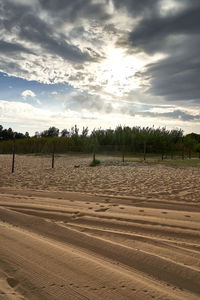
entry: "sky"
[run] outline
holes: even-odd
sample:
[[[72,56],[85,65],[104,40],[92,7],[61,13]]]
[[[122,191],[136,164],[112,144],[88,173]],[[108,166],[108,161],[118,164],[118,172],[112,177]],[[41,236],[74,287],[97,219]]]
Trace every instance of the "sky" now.
[[[165,127],[170,130],[182,128],[185,133],[193,132],[200,133],[200,57],[199,53],[200,45],[200,0],[194,0],[53,0],[0,0],[0,123],[5,128],[11,127],[16,131],[33,133],[40,132],[52,126],[61,129],[70,128],[76,124],[80,128],[88,126],[90,130],[97,128],[114,128],[119,125],[126,126]]]

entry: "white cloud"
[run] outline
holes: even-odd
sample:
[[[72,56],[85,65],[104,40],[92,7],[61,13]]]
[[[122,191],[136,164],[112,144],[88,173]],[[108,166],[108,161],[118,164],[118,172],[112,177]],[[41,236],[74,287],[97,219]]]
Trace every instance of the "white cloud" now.
[[[27,131],[32,135],[37,131],[42,131],[49,128],[51,126],[55,126],[61,129],[66,128],[70,128],[74,125],[77,124],[80,128],[84,126],[88,126],[92,129],[99,126],[95,122],[98,116],[94,116],[94,112],[93,114],[84,114],[69,110],[64,112],[56,113],[41,108],[37,108],[32,105],[28,103],[18,102],[13,102],[2,100],[0,100],[0,119],[3,126],[8,126],[14,129],[24,133]]]
[[[21,94],[21,96],[25,98],[30,97],[34,98],[35,97],[36,97],[35,93],[33,91],[29,90],[24,90]]]
[[[58,92],[56,91],[52,91],[51,94],[54,95],[58,95]]]
[[[102,111],[95,111],[91,112],[87,111],[73,111],[69,109],[57,113],[39,108],[37,108],[28,103],[18,102],[11,102],[3,100],[0,100],[0,115],[1,123],[4,127],[8,126],[16,130],[24,133],[27,131],[32,135],[37,131],[41,132],[51,126],[55,126],[61,130],[64,128],[71,128],[75,123],[80,128],[88,126],[90,130],[101,127],[104,129],[110,127],[114,128],[119,124],[127,126],[151,126],[155,125],[155,127],[163,126],[167,126],[168,129],[173,129],[177,127],[185,127],[185,133],[197,130],[200,130],[200,124],[198,123],[180,120],[175,120],[172,118],[155,118],[153,114],[145,118],[134,106],[135,116],[132,115],[127,106],[121,106],[119,101],[119,107],[113,107],[113,111],[108,114],[102,113]]]

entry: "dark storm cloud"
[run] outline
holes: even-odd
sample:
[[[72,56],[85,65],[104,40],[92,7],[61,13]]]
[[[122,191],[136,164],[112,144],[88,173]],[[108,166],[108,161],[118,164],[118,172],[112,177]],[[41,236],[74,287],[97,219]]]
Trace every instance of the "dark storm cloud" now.
[[[43,21],[32,15],[25,15],[21,22],[19,37],[22,39],[28,40],[34,43],[39,45],[50,53],[57,55],[67,60],[76,62],[91,61],[93,60],[89,53],[83,52],[76,46],[72,45],[68,42],[62,36],[56,37],[53,32],[51,28],[45,23]]]
[[[165,100],[172,101],[185,101],[185,105],[193,105],[193,103],[200,103],[200,59],[199,55],[200,43],[200,1],[195,0],[181,1],[182,9],[170,10],[163,15],[161,12],[161,7],[162,1],[153,1],[153,6],[151,7],[151,1],[115,1],[117,7],[126,7],[134,16],[136,12],[140,18],[138,23],[129,35],[128,39],[119,41],[118,44],[129,47],[129,51],[135,52],[139,52],[143,51],[150,55],[158,53],[164,53],[166,57],[154,63],[147,66],[144,71],[140,73],[141,78],[145,78],[150,79],[150,87],[148,91],[151,95],[162,96]],[[148,8],[148,13],[144,13]],[[179,4],[179,1],[173,1]]]
[[[45,13],[52,14],[50,13],[55,13],[55,18],[54,22],[48,22],[48,17],[44,20],[39,17],[39,12],[43,11],[39,7],[22,5],[8,1],[3,1],[0,7],[2,18],[0,22],[0,28],[4,30],[4,36],[6,37],[13,34],[19,41],[31,42],[36,46],[40,47],[48,53],[54,54],[61,57],[66,60],[77,63],[87,61],[98,61],[99,57],[90,51],[83,51],[77,46],[72,44],[68,38],[63,34],[56,31],[56,27],[57,23],[71,22],[69,19],[62,18],[57,13],[60,9],[61,15],[63,11],[71,16],[73,15],[73,11],[81,5],[81,1],[73,0],[71,4],[67,1],[40,1]],[[84,6],[86,15],[86,11],[90,15],[92,9],[89,5],[90,1],[86,1]],[[12,49],[16,48],[16,51],[20,51],[20,45],[14,44],[7,48]],[[21,46],[21,51],[25,50],[23,46]],[[87,6],[89,6],[88,11],[87,10]],[[5,49],[5,46],[2,51]]]
[[[165,118],[171,119],[185,121],[195,121],[199,122],[200,120],[200,114],[195,115],[188,113],[185,112],[177,109],[171,112],[160,113],[154,112],[140,112],[138,115],[145,117],[162,118],[167,119]]]
[[[77,19],[84,18],[88,18],[89,20],[102,21],[103,21],[109,18],[109,14],[107,13],[105,4],[108,2],[106,0],[102,0],[101,3],[96,3],[90,0],[61,0],[57,1],[53,0],[39,0],[39,2],[42,8],[46,10],[54,17],[62,17],[62,20],[67,20],[71,22],[75,22]]]
[[[185,101],[190,100],[190,103],[200,103],[200,92],[199,88],[200,84],[200,62],[198,58],[198,53],[193,57],[188,57],[186,52],[181,55],[171,56],[157,63],[152,64],[148,66],[147,70],[144,75],[151,77],[151,87],[149,88],[149,92],[155,95],[165,97],[166,100],[173,101]]]
[[[114,6],[118,9],[126,9],[128,13],[134,15],[138,16],[138,14],[142,14],[142,15],[146,13],[152,12],[157,10],[157,2],[158,4],[159,0],[140,0],[142,1],[134,0],[113,0],[113,2]]]
[[[161,51],[167,51],[168,53],[169,48],[173,47],[174,45],[177,46],[177,40],[170,39],[169,37],[178,36],[178,43],[179,41],[179,35],[198,35],[200,32],[200,7],[194,7],[189,7],[183,11],[180,12],[175,15],[170,14],[166,16],[157,15],[153,14],[149,19],[148,17],[144,18],[132,32],[129,37],[130,41],[132,45],[141,49],[150,54]]]
[[[9,54],[13,53],[13,55],[16,55],[17,52],[22,52],[29,53],[33,54],[33,52],[28,49],[17,43],[6,42],[4,41],[0,41],[0,53],[9,53]]]

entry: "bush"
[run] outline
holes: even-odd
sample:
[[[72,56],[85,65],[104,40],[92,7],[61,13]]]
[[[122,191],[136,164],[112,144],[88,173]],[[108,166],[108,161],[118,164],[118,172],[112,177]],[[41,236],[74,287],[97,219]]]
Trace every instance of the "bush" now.
[[[91,167],[95,167],[95,166],[100,164],[100,160],[93,160],[90,164],[89,166]]]

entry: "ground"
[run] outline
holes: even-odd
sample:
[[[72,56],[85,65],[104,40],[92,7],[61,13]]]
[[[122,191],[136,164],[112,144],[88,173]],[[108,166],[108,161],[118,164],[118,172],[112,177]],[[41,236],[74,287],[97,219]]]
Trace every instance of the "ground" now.
[[[0,251],[0,299],[150,299],[199,299],[200,291],[199,283],[200,279],[200,184],[199,167],[172,167],[168,165],[130,161],[123,164],[120,158],[100,156],[101,164],[95,167],[88,167],[92,157],[81,155],[59,156],[55,158],[55,168],[51,169],[51,156],[16,156],[15,173],[11,173],[12,155],[0,155],[1,172],[0,183],[0,234],[1,238]]]

